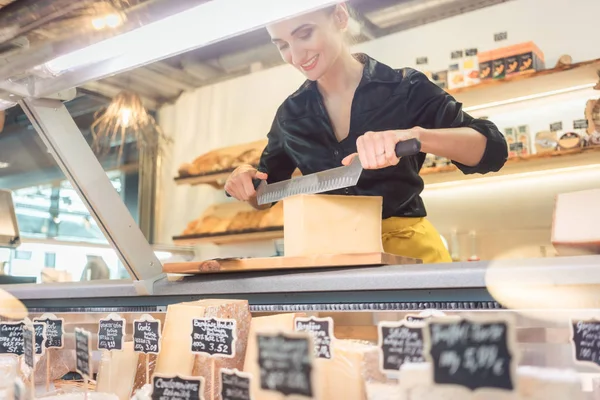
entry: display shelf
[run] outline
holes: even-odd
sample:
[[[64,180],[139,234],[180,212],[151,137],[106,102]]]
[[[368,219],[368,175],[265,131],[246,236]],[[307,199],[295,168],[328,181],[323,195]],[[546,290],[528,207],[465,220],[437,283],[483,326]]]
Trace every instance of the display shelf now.
[[[233,172],[234,168],[229,169],[195,176],[181,177],[182,176],[174,178],[176,185],[188,185],[195,186],[203,184],[208,184],[218,189],[222,188],[225,182],[229,175]]]
[[[447,91],[461,102],[466,110],[480,109],[507,102],[523,100],[545,94],[550,95],[586,85],[593,86],[598,80],[598,72],[600,68],[600,59],[592,60],[526,74],[512,76],[497,80],[486,81],[476,85]]]
[[[270,240],[283,238],[283,228],[282,226],[259,229],[251,229],[240,231],[223,232],[206,234],[201,234],[178,236],[173,237],[173,242],[177,245],[217,244],[215,245],[233,244],[252,241]]]
[[[464,175],[455,165],[450,165],[437,168],[426,168],[422,170],[420,174],[424,181],[425,185],[447,183],[500,176],[506,176],[530,172],[535,172],[551,170],[563,168],[584,166],[596,164],[600,164],[600,146],[595,147],[588,147],[580,149],[564,150],[526,156],[517,157],[509,159],[501,170],[483,175],[477,174]]]

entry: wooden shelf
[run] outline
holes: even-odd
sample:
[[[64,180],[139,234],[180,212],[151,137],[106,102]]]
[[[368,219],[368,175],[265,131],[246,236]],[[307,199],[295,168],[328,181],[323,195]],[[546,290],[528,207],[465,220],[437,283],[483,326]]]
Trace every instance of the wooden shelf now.
[[[176,245],[186,245],[209,244],[209,243],[218,245],[239,243],[243,242],[267,240],[279,239],[283,238],[283,226],[273,227],[257,230],[248,230],[235,232],[195,235],[179,236],[174,237],[173,240]]]
[[[577,63],[562,67],[508,77],[503,79],[486,81],[476,85],[447,91],[463,104],[464,108],[476,107],[494,103],[501,102],[533,95],[557,91],[580,86],[593,84],[598,81],[598,70],[600,70],[600,59]]]
[[[564,150],[541,154],[537,154],[509,159],[503,168],[498,172],[483,175],[477,174],[465,175],[453,165],[445,166],[438,168],[426,168],[420,172],[426,186],[433,184],[472,180],[500,176],[505,176],[529,172],[533,172],[551,170],[570,167],[575,167],[596,164],[600,164],[600,146],[595,147],[587,147],[582,149]]]

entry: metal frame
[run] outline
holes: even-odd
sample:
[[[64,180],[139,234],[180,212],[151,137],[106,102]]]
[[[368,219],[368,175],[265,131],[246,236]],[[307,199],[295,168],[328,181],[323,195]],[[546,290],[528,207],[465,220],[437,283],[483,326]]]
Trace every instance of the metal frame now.
[[[18,102],[61,169],[86,206],[132,278],[137,295],[152,295],[154,282],[164,276],[161,264],[153,250],[110,182],[106,174],[66,108],[60,100],[24,98]]]

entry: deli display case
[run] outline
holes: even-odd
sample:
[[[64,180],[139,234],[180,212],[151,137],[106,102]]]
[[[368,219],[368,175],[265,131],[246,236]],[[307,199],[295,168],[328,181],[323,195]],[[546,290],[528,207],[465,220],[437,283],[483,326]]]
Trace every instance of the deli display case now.
[[[248,226],[241,226],[239,216],[249,210],[215,205],[181,232],[162,232],[177,244],[240,245],[239,251],[253,253],[240,243],[279,239],[293,230],[300,254],[319,247],[318,254],[285,258],[285,247],[274,257],[247,257],[234,252],[213,257],[203,248],[197,261],[166,262],[160,259],[109,180],[108,176],[63,103],[78,96],[77,87],[245,33],[290,16],[334,5],[336,1],[317,0],[292,2],[253,0],[251,6],[228,0],[181,2],[166,1],[88,2],[41,1],[34,8],[25,0],[18,0],[0,11],[0,40],[12,45],[0,64],[0,109],[19,105],[113,249],[130,279],[0,285],[0,399],[144,399],[245,400],[306,399],[326,400],[509,399],[600,399],[600,260],[598,218],[593,208],[600,195],[598,189],[553,197],[552,238],[557,257],[489,257],[480,261],[477,245],[469,249],[468,261],[453,253],[454,262],[429,264],[413,258],[370,252],[322,257],[328,230],[317,223],[297,230],[297,218],[283,218],[283,209],[275,207]],[[445,73],[430,74],[432,80],[461,98],[474,113],[518,103],[593,90],[600,65],[598,59],[577,62],[561,57],[562,64],[547,68],[539,46],[519,43],[479,55],[471,50]],[[576,132],[563,132],[562,123],[529,141],[528,125],[517,125],[506,132],[512,159],[498,177],[517,175],[531,180],[555,173],[572,174],[576,167],[596,178],[598,147],[592,146],[596,127],[584,145],[583,123],[579,117]],[[223,180],[240,159],[254,163],[256,141],[252,145],[226,146],[179,167],[172,186],[209,184],[211,190],[223,190]],[[467,182],[447,160],[427,158],[424,176],[428,184],[444,187],[448,176]],[[98,9],[108,17],[100,20],[83,11],[60,22],[71,29],[68,35],[56,33],[51,23],[42,33],[36,23],[74,7]],[[334,243],[337,250],[361,244],[360,221],[339,222],[338,232],[347,228],[347,243]],[[10,235],[10,248],[20,244],[12,203],[0,208],[0,228],[8,220],[17,230]],[[399,4],[385,2],[384,16],[372,11],[371,20],[383,23]],[[481,82],[474,61],[480,60],[482,72],[497,74],[497,81]],[[526,66],[521,76],[496,69],[513,65],[509,59]],[[175,214],[184,202],[167,188],[162,195],[181,202],[178,207],[164,206]],[[508,218],[507,226],[532,217],[524,213]],[[524,199],[504,205],[514,211],[527,203]],[[587,110],[592,124],[596,119],[594,104]],[[380,225],[372,224],[368,234],[380,234]],[[203,199],[216,198],[213,192],[201,191]],[[449,206],[447,214],[468,215]],[[487,221],[488,216],[471,215],[467,218]],[[210,231],[211,220],[222,229]],[[578,176],[564,185],[578,185]],[[447,206],[454,199],[440,195]],[[170,75],[175,67],[161,65]],[[500,253],[488,244],[489,254]],[[216,29],[213,21],[226,21]],[[448,14],[444,7],[436,16]]]

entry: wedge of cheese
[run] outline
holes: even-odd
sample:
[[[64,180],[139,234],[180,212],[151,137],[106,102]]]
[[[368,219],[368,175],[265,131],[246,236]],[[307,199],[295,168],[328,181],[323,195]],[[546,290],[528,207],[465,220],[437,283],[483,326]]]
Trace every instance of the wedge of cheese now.
[[[243,371],[252,375],[251,388],[251,393],[254,400],[283,400],[285,397],[273,391],[261,390],[260,385],[260,368],[258,364],[258,351],[256,335],[259,333],[294,332],[294,321],[296,317],[305,317],[305,314],[297,313],[282,314],[253,318],[251,323]],[[315,398],[315,400],[324,400],[326,399]]]
[[[123,351],[103,352],[98,373],[96,392],[112,393],[116,395],[119,400],[129,400],[132,392],[135,376],[136,376],[139,354],[134,352],[134,346],[133,342],[124,342]]]
[[[377,346],[362,342],[350,340],[334,340],[332,346],[332,356],[331,360],[323,359],[316,360],[320,372],[323,376],[324,394],[324,399],[342,398],[346,400],[367,400],[367,392],[366,383],[386,383],[386,377],[379,371],[379,352]]]
[[[201,303],[205,310],[205,318],[211,318],[232,319],[236,320],[236,334],[237,338],[234,358],[216,358],[212,359],[206,355],[196,354],[192,376],[203,376],[205,379],[205,393],[204,395],[206,400],[220,400],[220,370],[221,368],[242,370],[244,365],[246,350],[252,317],[247,300],[228,300],[226,303],[221,300],[206,300]],[[214,376],[210,375],[214,372]]]
[[[381,239],[382,223],[382,198],[373,196],[304,195],[299,195],[287,198],[283,201],[284,207],[284,244],[286,257],[323,255],[332,254],[348,254],[382,252],[383,248]]]

